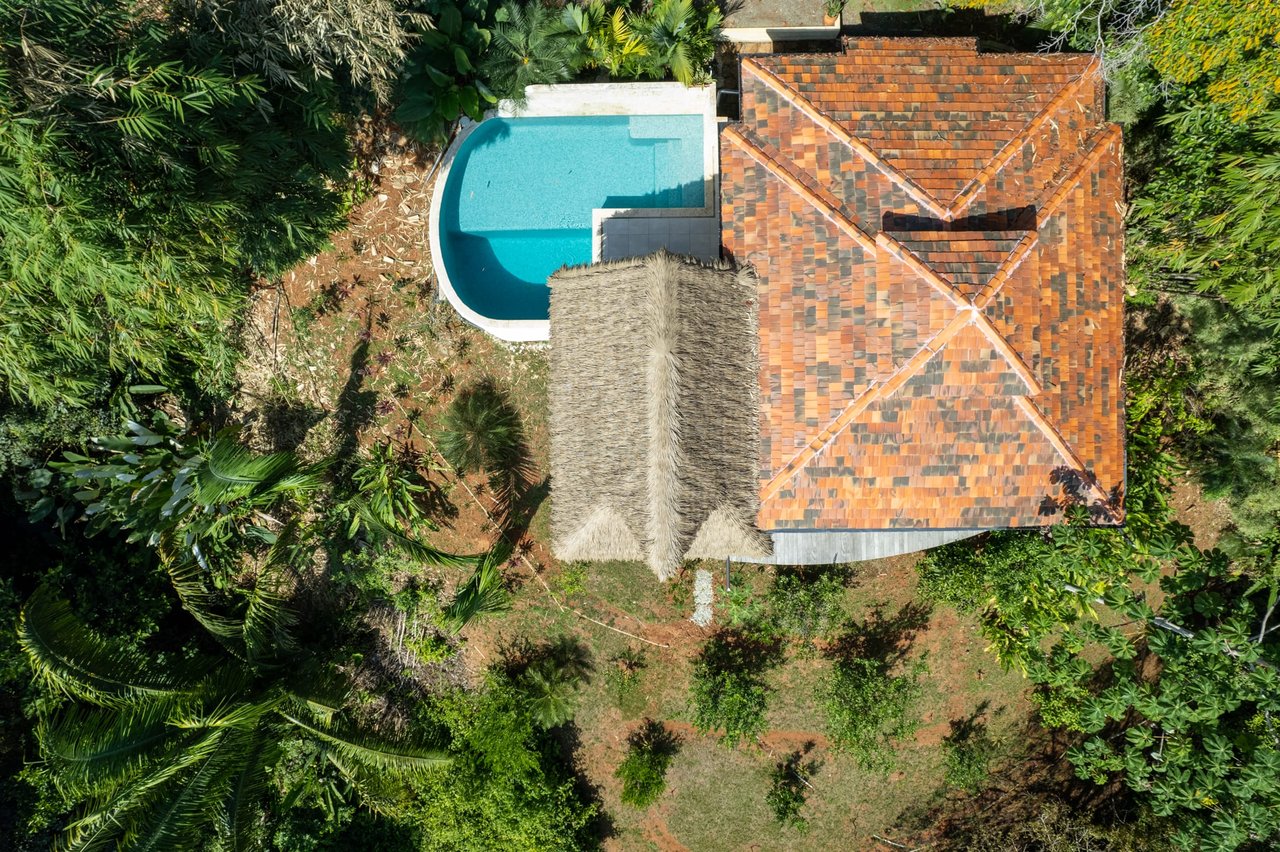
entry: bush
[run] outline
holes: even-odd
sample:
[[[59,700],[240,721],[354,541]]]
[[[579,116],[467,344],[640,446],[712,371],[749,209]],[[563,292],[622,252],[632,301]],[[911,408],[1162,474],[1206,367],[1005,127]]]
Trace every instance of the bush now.
[[[815,760],[803,765],[804,751],[794,751],[785,761],[778,763],[770,773],[771,786],[766,795],[766,802],[771,808],[778,823],[802,831],[808,830],[808,821],[799,813],[806,801],[807,791],[810,787],[807,778],[815,773],[820,765]]]
[[[882,661],[854,658],[837,662],[821,688],[821,701],[827,715],[827,730],[834,750],[852,754],[862,768],[887,771],[892,764],[893,741],[911,736],[918,726],[918,720],[909,714],[910,707],[920,694],[919,677],[928,669],[923,661],[918,661],[907,674],[891,675]]]
[[[947,786],[960,789],[970,793],[976,792],[985,784],[990,772],[990,765],[998,746],[991,738],[986,724],[972,718],[951,721],[951,733],[943,740],[944,756],[944,779]]]
[[[721,742],[731,747],[742,741],[756,738],[764,730],[768,691],[763,681],[763,672],[778,660],[778,649],[774,644],[741,630],[725,630],[715,635],[707,644],[695,663],[692,688],[693,726],[703,734],[721,729]]]
[[[647,664],[643,651],[628,648],[611,658],[606,674],[606,679],[613,701],[624,712],[631,708],[638,698],[638,689],[642,673]]]
[[[781,634],[809,641],[826,633],[840,621],[844,614],[843,595],[848,572],[837,569],[826,569],[820,572],[783,569],[779,571],[768,594],[768,611],[772,628]]]
[[[622,781],[621,801],[643,809],[658,799],[665,788],[665,774],[679,747],[678,739],[668,731],[662,723],[646,719],[640,729],[630,737],[628,754],[615,772],[615,776]]]

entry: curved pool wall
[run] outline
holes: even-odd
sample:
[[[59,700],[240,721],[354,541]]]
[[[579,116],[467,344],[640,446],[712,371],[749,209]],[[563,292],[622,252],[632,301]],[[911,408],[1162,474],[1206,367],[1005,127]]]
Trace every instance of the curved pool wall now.
[[[481,123],[465,121],[445,155],[434,185],[429,227],[433,267],[443,295],[466,320],[507,342],[549,340],[547,277],[561,267],[600,259],[603,222],[613,217],[707,217],[715,215],[717,144],[714,88],[668,83],[578,84],[529,87],[527,104],[519,110],[505,101]]]

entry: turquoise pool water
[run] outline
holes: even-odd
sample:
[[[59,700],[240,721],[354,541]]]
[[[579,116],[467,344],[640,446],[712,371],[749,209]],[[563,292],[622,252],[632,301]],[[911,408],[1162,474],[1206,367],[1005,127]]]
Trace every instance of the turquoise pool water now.
[[[666,115],[658,116],[578,116],[487,119],[460,144],[447,178],[439,219],[443,263],[458,298],[479,314],[494,319],[546,319],[548,315],[548,277],[562,266],[590,262],[592,246],[591,218],[593,208],[695,208],[704,206],[703,119],[702,115]]]

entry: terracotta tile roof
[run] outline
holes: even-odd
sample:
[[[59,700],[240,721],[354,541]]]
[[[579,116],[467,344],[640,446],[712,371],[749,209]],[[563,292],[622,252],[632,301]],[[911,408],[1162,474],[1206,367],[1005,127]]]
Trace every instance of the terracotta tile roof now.
[[[1103,120],[1101,83],[1093,57],[978,53],[972,40],[860,39],[840,54],[753,56],[742,61],[742,120],[724,130],[721,142],[722,240],[728,254],[754,267],[757,276],[762,405],[759,526],[764,529],[856,529],[1030,526],[1053,522],[1046,500],[1062,494],[1064,472],[1118,521],[1124,477],[1122,356],[1123,287],[1122,170],[1120,131]]]

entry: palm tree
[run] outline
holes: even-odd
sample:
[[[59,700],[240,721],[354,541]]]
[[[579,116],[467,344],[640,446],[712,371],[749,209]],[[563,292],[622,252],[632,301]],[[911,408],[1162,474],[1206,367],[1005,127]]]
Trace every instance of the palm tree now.
[[[489,475],[489,483],[500,511],[505,514],[509,512],[522,491],[529,483],[531,468],[519,413],[491,380],[485,380],[459,394],[445,413],[437,442],[441,455],[461,474],[486,471]]]
[[[492,90],[500,96],[523,104],[527,85],[561,83],[571,79],[577,46],[567,35],[558,12],[539,3],[522,6],[508,1],[496,11],[493,44],[481,67],[482,75],[488,79]]]
[[[132,849],[218,848],[239,850],[260,847],[273,780],[271,771],[287,748],[304,755],[305,765],[283,782],[291,789],[314,784],[322,770],[333,773],[374,807],[396,781],[447,764],[445,753],[425,742],[382,738],[354,723],[343,709],[344,695],[326,680],[320,661],[296,646],[289,635],[290,613],[268,590],[254,590],[239,611],[228,611],[224,598],[188,574],[183,602],[219,643],[221,653],[197,653],[179,661],[154,659],[93,633],[77,619],[66,602],[41,589],[28,601],[21,615],[18,638],[38,678],[70,701],[41,719],[36,730],[41,750],[61,791],[80,808],[66,831],[64,847],[74,850],[126,847]],[[276,790],[289,801],[297,795],[292,789]]]

